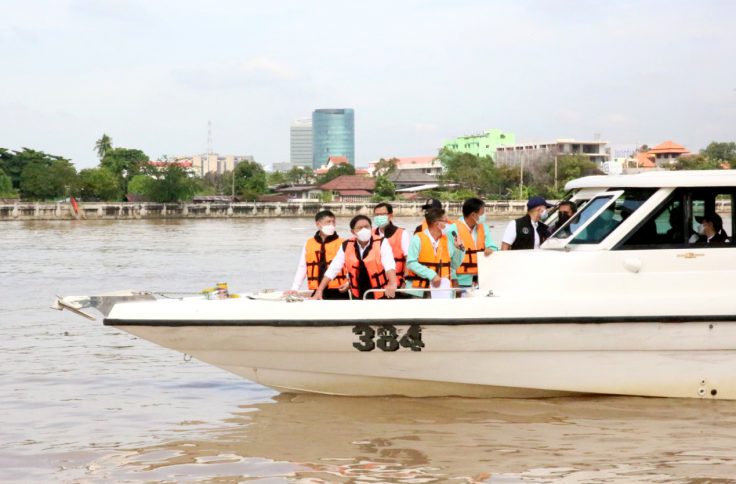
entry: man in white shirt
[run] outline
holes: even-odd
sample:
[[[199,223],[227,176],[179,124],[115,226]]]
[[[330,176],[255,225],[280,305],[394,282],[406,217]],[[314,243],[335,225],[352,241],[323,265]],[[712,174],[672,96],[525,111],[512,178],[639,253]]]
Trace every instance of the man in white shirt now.
[[[373,236],[370,218],[363,215],[357,215],[350,221],[350,227],[354,237],[344,242],[327,269],[319,287],[312,298],[317,299],[322,299],[324,290],[334,278],[344,271],[348,278],[350,285],[350,291],[354,299],[362,299],[364,294],[371,289],[381,289],[385,290],[372,293],[373,298],[394,298],[397,285],[395,263],[391,246],[385,238]]]
[[[511,221],[507,226],[502,239],[502,250],[517,250],[538,249],[543,242],[550,236],[549,227],[540,220],[546,217],[547,209],[553,207],[542,197],[538,196],[530,197],[527,203],[527,214],[521,218]]]

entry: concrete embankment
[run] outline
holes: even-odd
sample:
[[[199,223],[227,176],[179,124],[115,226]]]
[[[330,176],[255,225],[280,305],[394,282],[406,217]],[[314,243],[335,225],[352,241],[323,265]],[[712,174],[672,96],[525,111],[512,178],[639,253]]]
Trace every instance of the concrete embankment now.
[[[320,210],[327,209],[332,210],[336,215],[346,217],[362,214],[370,215],[375,203],[342,203],[336,202],[325,203],[309,202],[267,203],[263,202],[227,203],[108,203],[79,202],[79,210],[75,211],[69,203],[20,203],[0,205],[0,221],[27,220],[129,220],[142,219],[227,218],[290,217],[311,217]],[[487,215],[496,217],[517,216],[525,212],[525,201],[490,201],[487,206]],[[410,216],[417,217],[422,215],[421,203],[397,202],[393,203],[395,216]],[[461,202],[445,203],[445,208],[450,216],[458,216],[461,212]]]

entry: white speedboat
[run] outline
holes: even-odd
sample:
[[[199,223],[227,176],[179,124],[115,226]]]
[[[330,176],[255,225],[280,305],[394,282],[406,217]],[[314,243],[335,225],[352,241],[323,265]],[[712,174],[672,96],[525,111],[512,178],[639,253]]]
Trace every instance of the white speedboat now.
[[[252,380],[283,391],[349,395],[461,396],[484,397],[541,397],[580,393],[736,399],[736,301],[732,284],[736,277],[736,246],[730,242],[718,246],[692,241],[700,216],[716,211],[723,213],[725,231],[732,236],[734,228],[730,212],[736,193],[736,171],[705,171],[701,172],[661,172],[614,177],[596,176],[575,180],[566,187],[585,202],[579,213],[543,245],[543,250],[498,252],[481,259],[479,288],[464,299],[316,301],[271,294],[221,300],[192,299],[158,299],[147,293],[58,298],[54,306],[85,314],[86,307],[96,307],[105,315],[104,323]]]

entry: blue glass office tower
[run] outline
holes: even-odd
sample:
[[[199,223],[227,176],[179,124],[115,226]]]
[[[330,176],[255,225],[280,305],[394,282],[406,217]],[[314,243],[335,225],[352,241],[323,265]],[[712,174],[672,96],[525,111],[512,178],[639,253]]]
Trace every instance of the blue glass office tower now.
[[[351,164],[355,166],[354,109],[317,109],[312,113],[313,145],[312,160],[314,170],[327,163],[328,157],[333,156],[345,156]]]

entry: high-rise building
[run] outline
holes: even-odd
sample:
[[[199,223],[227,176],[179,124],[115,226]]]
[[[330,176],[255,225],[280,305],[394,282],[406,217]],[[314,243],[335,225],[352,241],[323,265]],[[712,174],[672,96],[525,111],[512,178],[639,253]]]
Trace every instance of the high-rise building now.
[[[345,156],[351,164],[355,166],[354,109],[316,109],[312,115],[313,144],[312,159],[312,166],[316,169],[326,164],[330,156]]]
[[[313,166],[313,157],[312,152],[313,148],[312,131],[312,119],[299,119],[292,122],[290,129],[290,163],[295,166]]]

